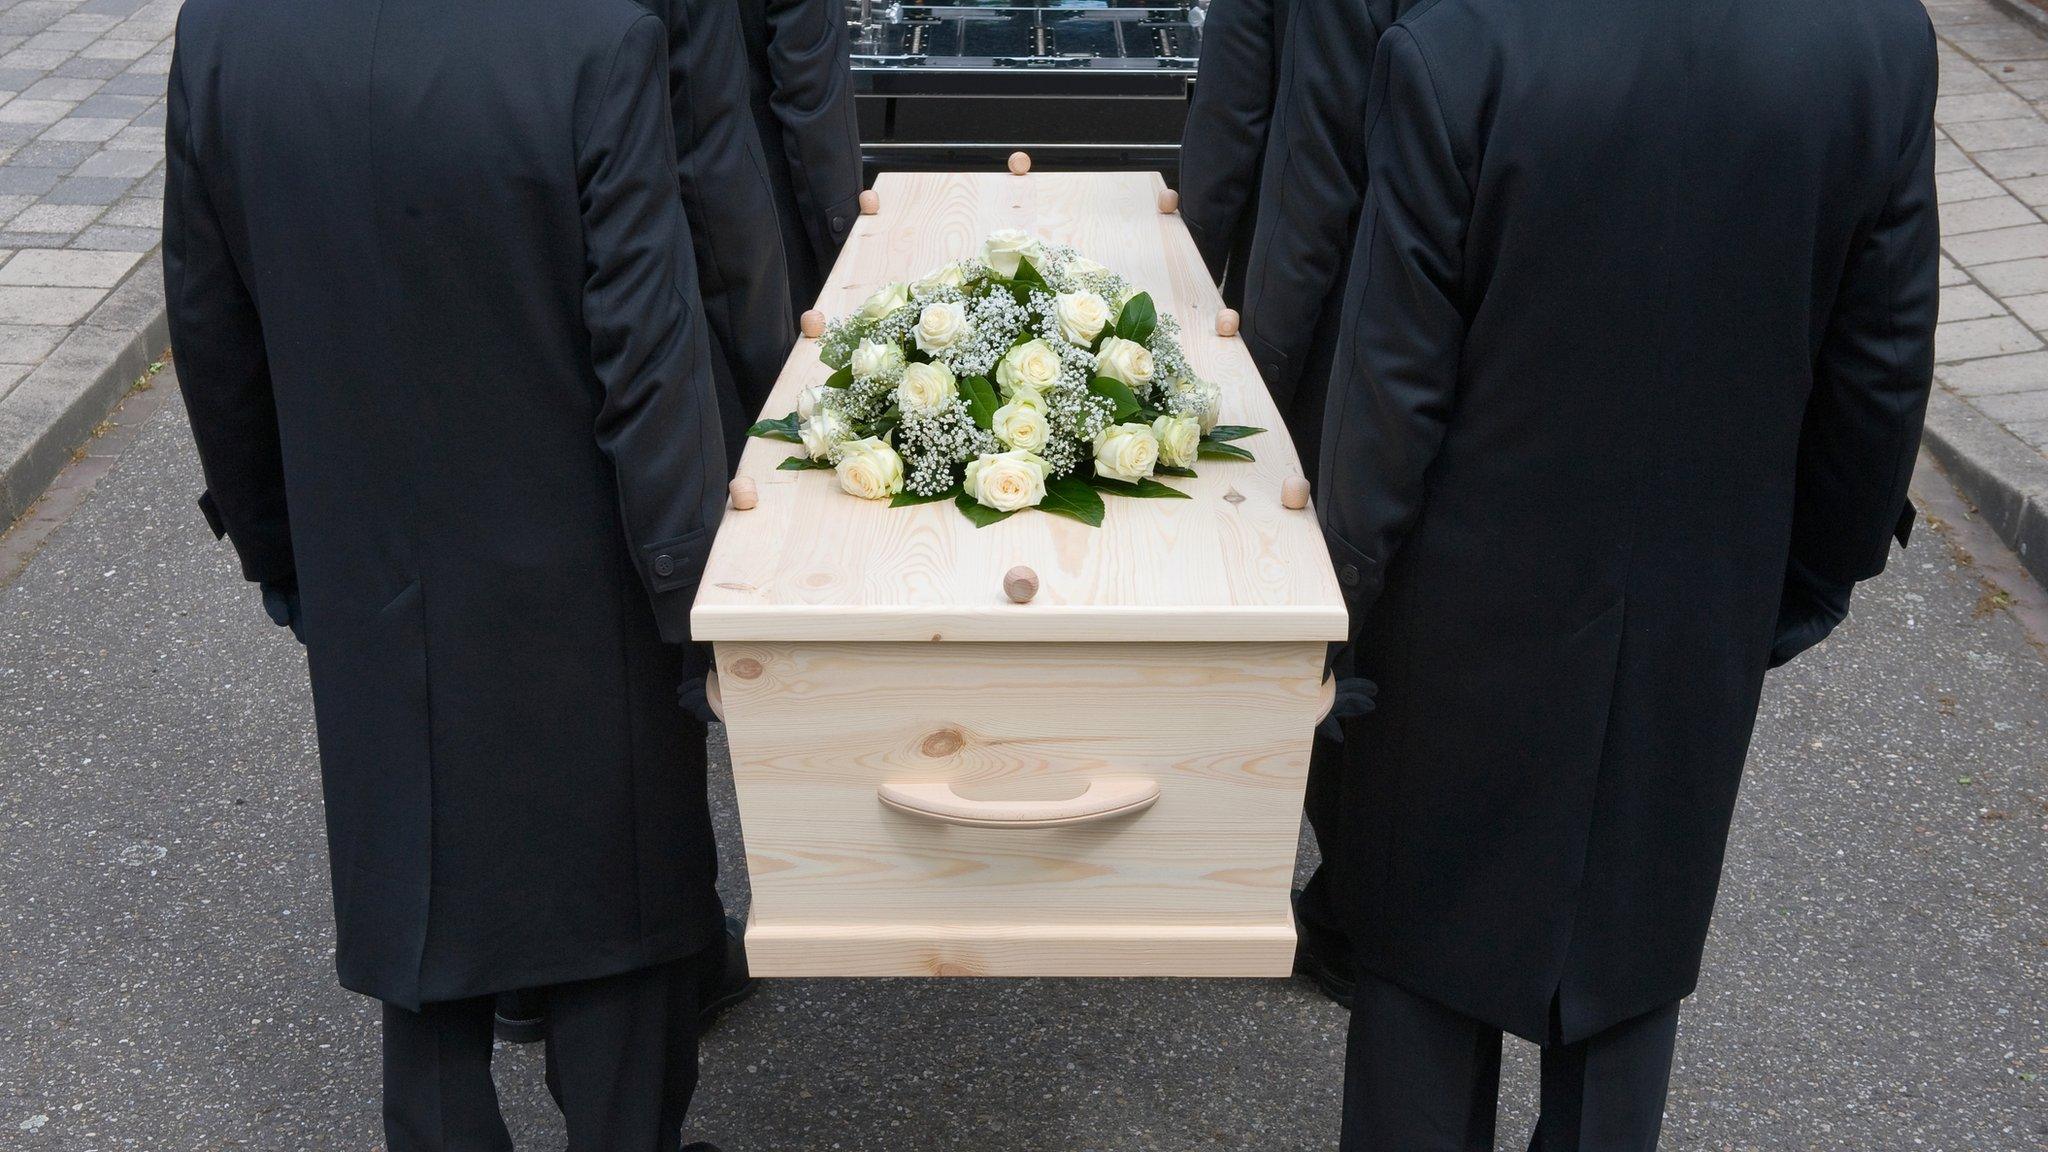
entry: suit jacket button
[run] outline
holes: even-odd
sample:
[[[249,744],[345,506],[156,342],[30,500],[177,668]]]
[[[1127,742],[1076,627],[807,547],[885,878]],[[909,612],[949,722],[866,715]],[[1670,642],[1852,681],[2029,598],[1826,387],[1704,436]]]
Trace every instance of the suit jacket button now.
[[[1360,574],[1358,568],[1352,564],[1345,564],[1339,572],[1340,580],[1345,586],[1356,587],[1360,581]]]
[[[844,216],[834,216],[831,220],[831,227],[835,232],[843,230],[845,226]]]
[[[657,575],[664,578],[673,575],[675,568],[675,563],[671,556],[664,554],[658,556],[654,562],[654,570]]]

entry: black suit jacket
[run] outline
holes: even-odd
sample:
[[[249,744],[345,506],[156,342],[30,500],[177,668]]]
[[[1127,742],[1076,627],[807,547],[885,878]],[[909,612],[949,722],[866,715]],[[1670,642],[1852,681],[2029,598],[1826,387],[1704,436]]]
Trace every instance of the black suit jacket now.
[[[1317,479],[1328,378],[1340,329],[1342,296],[1364,193],[1365,137],[1372,66],[1380,36],[1416,0],[1295,0],[1281,57],[1268,142],[1261,163],[1261,185],[1243,289],[1242,337],[1286,422],[1309,479]]]
[[[844,4],[839,0],[738,0],[751,77],[751,98],[759,134],[767,156],[782,229],[793,307],[800,312],[813,306],[857,215],[863,181]]]
[[[640,0],[668,26],[672,118],[676,136],[679,186],[695,252],[729,464],[736,466],[748,426],[757,418],[794,344],[796,330],[773,181],[753,116],[749,92],[750,77],[736,0]]]
[[[1938,246],[1933,174],[1934,36],[1915,0],[1746,0],[1714,5],[1645,5],[1629,0],[1431,0],[1383,36],[1372,91],[1365,202],[1327,418],[1319,507],[1353,616],[1357,670],[1379,684],[1377,711],[1346,726],[1349,882],[1362,965],[1388,979],[1530,1039],[1544,1039],[1555,1003],[1566,1042],[1677,999],[1693,989],[1790,557],[1836,584],[1876,575],[1902,512],[1931,377]]]
[[[677,193],[663,24],[629,0],[509,0],[485,6],[423,0],[191,0],[182,9],[169,85],[164,260],[179,376],[213,501],[251,579],[296,582],[301,592],[326,799],[342,984],[401,1005],[604,975],[688,954],[712,939],[721,924],[703,779],[703,728],[674,705],[692,597],[722,504],[725,469],[692,249]]]
[[[1189,102],[1179,156],[1180,213],[1227,305],[1241,308],[1259,203],[1261,170],[1273,114],[1289,11],[1299,0],[1213,0],[1207,11],[1195,86]]]

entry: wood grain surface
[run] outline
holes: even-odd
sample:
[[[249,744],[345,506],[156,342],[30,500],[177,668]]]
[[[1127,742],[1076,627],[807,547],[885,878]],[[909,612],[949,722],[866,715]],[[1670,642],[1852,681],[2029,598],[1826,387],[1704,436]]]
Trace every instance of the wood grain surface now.
[[[1301,471],[1282,423],[1239,340],[1214,335],[1221,301],[1178,215],[1159,212],[1155,173],[1032,173],[1028,175],[895,173],[878,178],[879,214],[860,217],[819,301],[828,315],[844,315],[883,284],[918,277],[943,262],[975,253],[990,230],[1011,225],[1076,247],[1150,291],[1161,313],[1176,316],[1193,367],[1223,387],[1223,421],[1271,429],[1244,442],[1259,461],[1202,460],[1199,479],[1173,479],[1193,500],[1109,500],[1107,522],[1099,529],[1034,511],[979,530],[946,503],[898,509],[844,495],[829,471],[778,472],[795,445],[751,440],[738,469],[758,487],[758,507],[723,520],[694,610],[694,633],[700,640],[1052,641],[1334,640],[1345,636],[1346,614],[1313,509],[1288,510],[1281,503],[1282,482]],[[799,341],[765,410],[776,417],[793,410],[799,390],[828,376],[812,339]],[[1041,588],[1030,604],[1012,604],[1003,592],[1004,573],[1023,563],[1041,575]]]

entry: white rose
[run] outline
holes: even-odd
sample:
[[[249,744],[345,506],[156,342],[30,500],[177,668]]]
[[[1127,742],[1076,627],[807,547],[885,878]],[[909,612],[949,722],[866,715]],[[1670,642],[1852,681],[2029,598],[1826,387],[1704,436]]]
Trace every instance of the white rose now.
[[[1141,391],[1152,382],[1154,374],[1153,354],[1141,343],[1116,337],[1108,337],[1096,355],[1095,370],[1097,375],[1119,381]]]
[[[1038,505],[1045,497],[1045,481],[1051,468],[1045,461],[1028,451],[1015,450],[997,454],[984,454],[966,465],[963,490],[977,502],[996,511],[1009,512]]]
[[[1050,430],[1041,406],[1042,402],[1036,393],[1024,391],[1017,398],[997,409],[992,418],[992,430],[999,440],[1011,448],[1025,450],[1035,453],[1043,450],[1049,440]],[[1035,403],[1023,402],[1026,395]]]
[[[914,363],[906,366],[896,394],[899,405],[906,411],[929,412],[945,407],[958,395],[957,379],[946,365],[934,363]]]
[[[1220,418],[1220,388],[1195,378],[1178,378],[1167,385],[1176,411],[1197,418],[1203,433],[1213,430]]]
[[[846,493],[864,499],[875,500],[894,496],[902,491],[904,479],[903,461],[894,449],[881,439],[867,438],[848,443],[842,449],[836,472],[840,486]]]
[[[1019,387],[1010,392],[1006,402],[1022,407],[1027,407],[1042,412],[1047,411],[1047,404],[1042,394],[1033,388]]]
[[[1160,446],[1151,429],[1143,424],[1123,424],[1108,428],[1096,437],[1094,444],[1094,461],[1097,474],[1108,479],[1133,483],[1151,476],[1157,464]]]
[[[923,309],[913,333],[918,348],[928,354],[947,350],[967,338],[969,331],[964,303],[955,301],[929,303]]]
[[[1061,361],[1056,351],[1042,339],[1035,338],[1019,344],[1009,350],[997,364],[995,375],[998,386],[1007,397],[1019,386],[1042,392],[1057,384],[1061,367]]]
[[[994,273],[1004,278],[1015,278],[1022,259],[1029,258],[1036,261],[1041,252],[1041,245],[1038,239],[1019,229],[1005,228],[991,233],[984,243],[982,257]]]
[[[816,407],[810,417],[801,420],[799,428],[800,439],[808,455],[815,460],[825,460],[830,456],[834,448],[852,437],[852,429],[842,414],[833,408]]]
[[[1092,344],[1110,320],[1111,312],[1108,302],[1095,292],[1081,291],[1059,294],[1054,297],[1053,312],[1062,336],[1070,342],[1084,347]]]
[[[1199,420],[1190,417],[1163,415],[1153,422],[1152,431],[1158,445],[1158,462],[1171,467],[1184,468],[1192,467],[1197,459],[1202,430]]]
[[[1088,276],[1109,273],[1109,268],[1083,255],[1076,254],[1070,258],[1066,266],[1069,274],[1079,276]]]
[[[958,288],[965,284],[965,273],[959,262],[951,262],[937,268],[913,283],[913,288],[917,291],[927,293],[942,288]]]
[[[801,422],[811,420],[828,394],[833,390],[822,384],[816,384],[803,389],[799,394],[796,407],[796,414]]]
[[[856,377],[871,378],[884,376],[903,365],[904,352],[897,344],[868,340],[863,340],[853,353],[850,362],[851,371]]]
[[[868,320],[881,320],[909,302],[909,292],[905,285],[892,282],[874,293],[858,308],[858,316]]]

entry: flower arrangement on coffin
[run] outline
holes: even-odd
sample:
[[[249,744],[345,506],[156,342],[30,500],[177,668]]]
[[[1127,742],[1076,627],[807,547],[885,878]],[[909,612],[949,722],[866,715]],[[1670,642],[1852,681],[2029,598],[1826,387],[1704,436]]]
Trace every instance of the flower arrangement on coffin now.
[[[801,444],[805,452],[782,463],[782,469],[833,469],[847,494],[904,506],[950,499],[969,519],[984,527],[1032,506],[1099,526],[1105,513],[1102,493],[1145,498],[1187,498],[1157,477],[1189,477],[1198,458],[1254,459],[1237,441],[1264,430],[1217,424],[1220,390],[1196,376],[1182,352],[1173,318],[1158,315],[1149,295],[1075,250],[1007,228],[990,234],[978,255],[940,267],[917,281],[883,287],[854,313],[829,323],[821,339],[821,360],[835,370],[825,383],[805,390],[794,414],[755,424],[749,434]]]

